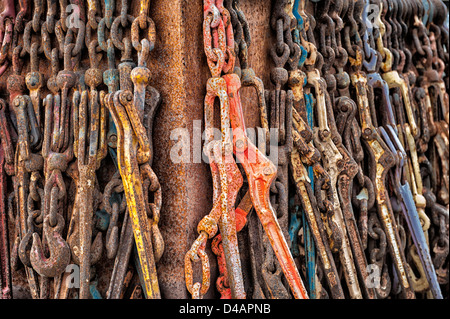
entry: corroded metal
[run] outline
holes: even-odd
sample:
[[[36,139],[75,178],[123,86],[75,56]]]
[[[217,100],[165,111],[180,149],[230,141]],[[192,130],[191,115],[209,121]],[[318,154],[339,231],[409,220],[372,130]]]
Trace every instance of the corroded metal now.
[[[242,164],[246,172],[249,184],[249,188],[252,198],[254,207],[259,217],[281,266],[295,298],[304,299],[308,298],[307,294],[286,242],[267,197],[270,185],[275,175],[276,169],[272,163],[247,139],[245,132],[245,125],[242,120],[242,108],[239,96],[240,81],[238,77],[233,74],[223,76],[227,82],[228,94],[230,98],[231,126],[234,131],[233,140],[236,147],[236,155]],[[256,163],[251,163],[248,158],[255,159]]]
[[[386,178],[387,168],[394,166],[394,159],[390,151],[382,140],[380,136],[376,131],[372,124],[369,111],[365,86],[367,85],[367,81],[364,75],[354,73],[351,77],[353,83],[358,93],[358,106],[360,110],[360,116],[362,135],[368,144],[373,153],[371,155],[374,162],[371,174],[376,191],[377,204],[381,222],[385,230],[392,256],[395,261],[395,267],[400,279],[400,283],[403,289],[402,291],[406,298],[413,298],[415,297],[410,284],[409,279],[406,273],[404,253],[400,250],[398,234],[396,230],[392,214],[392,208],[390,202],[387,198],[384,180]]]
[[[4,100],[0,100],[0,135],[1,139],[0,154],[0,268],[0,287],[2,299],[12,299],[12,285],[11,276],[10,255],[8,227],[8,223],[6,211],[6,193],[7,185],[6,181],[7,167],[13,163],[13,156],[9,134],[9,127],[6,121],[5,113],[6,103]]]
[[[448,299],[449,109],[448,8],[443,0],[287,0],[265,1],[227,0],[179,1],[3,0],[0,4],[0,284],[1,298],[109,299],[174,298],[291,298]],[[184,161],[174,162],[177,146]]]

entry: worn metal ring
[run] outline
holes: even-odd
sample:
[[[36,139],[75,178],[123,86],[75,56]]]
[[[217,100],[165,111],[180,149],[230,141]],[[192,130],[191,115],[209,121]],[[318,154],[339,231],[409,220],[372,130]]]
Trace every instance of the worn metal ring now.
[[[121,16],[117,16],[119,17],[116,17],[112,24],[111,29],[111,38],[114,44],[120,51],[124,51],[125,50],[125,46],[122,39],[121,41],[119,38],[119,34],[120,34],[118,30],[119,24],[121,24]],[[136,19],[134,17],[130,15],[126,15],[128,23],[134,23],[132,22]]]
[[[149,51],[152,51],[154,47],[156,39],[156,30],[154,21],[148,16],[138,16],[133,22],[131,28],[131,39],[133,47],[139,52],[142,50],[142,45],[140,40],[139,39],[139,35],[140,23],[141,19],[145,19],[145,20],[148,24],[148,36],[147,40],[148,40],[150,44],[150,48]]]

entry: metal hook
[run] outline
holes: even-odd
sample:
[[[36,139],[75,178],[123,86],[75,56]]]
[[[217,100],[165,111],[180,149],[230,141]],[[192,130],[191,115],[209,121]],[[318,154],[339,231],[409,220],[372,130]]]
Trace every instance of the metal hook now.
[[[50,254],[48,258],[45,257],[41,241],[37,233],[33,233],[33,241],[30,253],[30,261],[36,271],[41,275],[47,277],[57,277],[62,273],[70,262],[70,249],[67,243],[62,239],[61,234],[64,224],[64,219],[59,213],[57,219],[58,221],[55,227],[50,227],[50,217],[46,216],[44,219],[44,227],[43,231],[46,238]]]

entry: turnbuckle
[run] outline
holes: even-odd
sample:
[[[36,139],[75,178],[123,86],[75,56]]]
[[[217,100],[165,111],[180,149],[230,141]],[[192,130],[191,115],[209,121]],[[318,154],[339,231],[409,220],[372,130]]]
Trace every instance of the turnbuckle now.
[[[238,76],[234,74],[228,74],[223,76],[227,84],[227,91],[230,103],[230,121],[233,132],[233,143],[235,147],[234,151],[237,158],[243,166],[246,173],[253,205],[256,211],[281,266],[295,298],[302,299],[307,299],[308,295],[299,274],[288,246],[269,200],[269,192],[270,186],[276,175],[276,167],[256,147],[248,138],[245,131],[245,125],[243,119],[242,107],[239,94],[240,85],[240,81]]]

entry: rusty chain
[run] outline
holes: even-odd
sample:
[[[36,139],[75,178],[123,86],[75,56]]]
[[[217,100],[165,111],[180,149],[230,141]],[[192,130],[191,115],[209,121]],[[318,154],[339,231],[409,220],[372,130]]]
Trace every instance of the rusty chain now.
[[[157,57],[175,49],[162,38],[168,33],[156,31],[161,20],[158,1],[99,0],[4,0],[0,1],[0,169],[0,298],[18,298],[17,285],[24,287],[30,299],[164,298],[167,288],[165,251],[171,256],[175,240],[162,238],[169,227],[182,227],[185,240],[176,250],[184,249],[179,277],[193,299],[210,298],[214,289],[222,299],[268,298],[435,299],[447,298],[449,281],[449,98],[448,5],[442,0],[266,0],[256,5],[270,8],[260,15],[247,0],[204,0],[200,41],[179,41],[192,56],[204,52],[194,66],[204,64],[210,68],[203,105],[205,134],[202,154],[211,175],[211,193],[204,196],[212,205],[209,214],[176,226],[164,214],[171,205],[172,184],[153,148],[154,129],[161,135],[161,129],[154,123],[164,94],[171,103],[176,93],[193,94],[170,84],[166,77],[153,76],[162,69],[171,68],[171,64],[160,66]],[[252,134],[247,123],[255,123],[256,134]],[[210,262],[210,256],[216,256],[217,270]],[[240,89],[253,86],[252,94]],[[200,6],[188,4],[182,10]],[[190,223],[198,223],[195,232]]]

